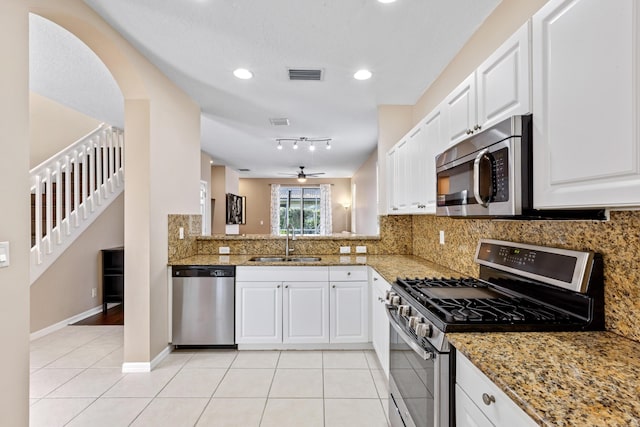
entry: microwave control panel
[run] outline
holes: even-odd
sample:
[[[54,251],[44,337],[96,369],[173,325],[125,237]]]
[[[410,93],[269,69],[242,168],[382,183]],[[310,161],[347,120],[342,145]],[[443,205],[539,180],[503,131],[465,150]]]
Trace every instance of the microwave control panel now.
[[[493,160],[493,183],[494,189],[492,202],[504,202],[509,200],[509,173],[508,148],[503,148],[495,152],[491,153]]]

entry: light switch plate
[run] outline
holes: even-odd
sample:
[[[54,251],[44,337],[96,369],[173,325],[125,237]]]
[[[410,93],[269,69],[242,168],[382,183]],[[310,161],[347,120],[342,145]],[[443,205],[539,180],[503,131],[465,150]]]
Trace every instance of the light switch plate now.
[[[367,252],[367,250],[366,246],[356,246],[356,253],[360,253],[363,254]]]
[[[351,247],[349,246],[341,246],[340,249],[340,254],[347,254],[351,253]]]
[[[439,243],[442,245],[446,244],[445,243],[445,234],[444,230],[440,230],[439,233]]]
[[[230,248],[228,247],[219,247],[219,254],[230,254]]]
[[[10,250],[9,243],[10,242],[6,241],[4,242],[0,242],[0,268],[7,267],[10,265]]]

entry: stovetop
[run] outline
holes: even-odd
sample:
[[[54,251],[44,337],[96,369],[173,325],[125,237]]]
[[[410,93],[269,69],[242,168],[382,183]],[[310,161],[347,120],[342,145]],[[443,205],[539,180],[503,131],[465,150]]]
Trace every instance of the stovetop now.
[[[480,266],[479,278],[466,277],[456,278],[397,278],[386,298],[390,316],[421,341],[426,341],[439,351],[448,351],[448,341],[445,336],[447,332],[521,331],[600,330],[604,328],[604,281],[601,255],[591,252],[552,248],[502,241],[483,239],[478,244],[475,260]]]
[[[399,279],[395,283],[431,313],[447,324],[543,324],[572,323],[573,319],[567,314],[546,305],[530,300],[506,294],[477,279],[471,278]]]

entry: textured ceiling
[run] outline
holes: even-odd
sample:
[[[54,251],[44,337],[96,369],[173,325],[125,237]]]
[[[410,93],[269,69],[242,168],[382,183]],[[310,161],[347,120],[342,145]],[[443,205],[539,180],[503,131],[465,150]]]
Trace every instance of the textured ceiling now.
[[[377,144],[377,104],[413,104],[496,6],[500,0],[400,0],[389,5],[372,0],[83,0],[89,5],[198,103],[202,110],[202,148],[222,164],[252,170],[240,176],[273,177],[280,172],[295,172],[300,164],[310,172],[322,171],[333,177],[350,177],[368,157]],[[333,150],[275,150],[276,137],[332,137]],[[287,77],[288,67],[324,69],[324,80],[319,82],[290,82]],[[255,78],[244,81],[233,78],[232,71],[239,66],[252,70]],[[352,76],[359,68],[369,68],[374,74],[370,81],[355,81]],[[290,127],[273,127],[268,120],[275,117],[288,117],[291,123]]]

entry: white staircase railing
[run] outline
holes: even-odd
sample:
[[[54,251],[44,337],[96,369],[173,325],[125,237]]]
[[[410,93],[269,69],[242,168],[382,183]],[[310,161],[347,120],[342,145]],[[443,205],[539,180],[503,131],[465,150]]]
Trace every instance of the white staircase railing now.
[[[102,212],[124,189],[124,134],[122,130],[102,123],[99,127],[30,171],[31,180],[32,218],[31,224],[32,234],[30,282],[32,285],[36,280]]]

